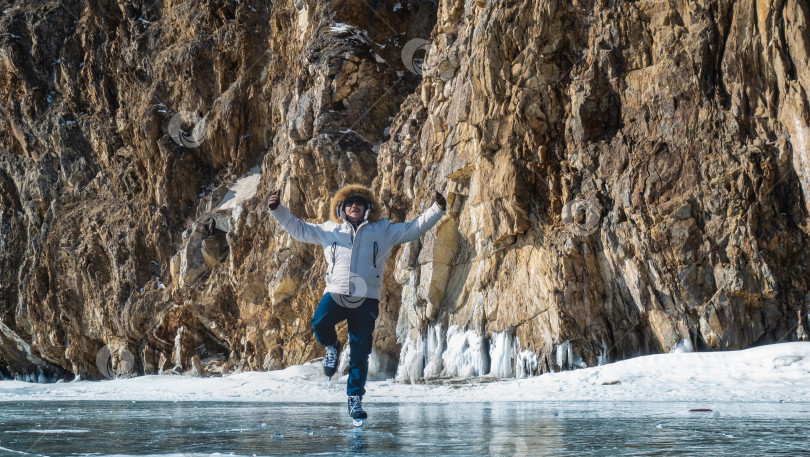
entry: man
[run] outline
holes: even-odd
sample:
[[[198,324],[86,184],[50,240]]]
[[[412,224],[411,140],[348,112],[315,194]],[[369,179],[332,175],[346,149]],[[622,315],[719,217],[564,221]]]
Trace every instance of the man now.
[[[362,407],[374,326],[378,311],[384,266],[393,246],[418,239],[439,221],[446,211],[446,201],[440,192],[436,191],[433,205],[417,218],[407,223],[392,223],[386,219],[380,220],[381,207],[370,189],[361,185],[347,185],[339,190],[331,200],[330,221],[319,224],[304,222],[292,215],[280,202],[280,190],[272,192],[267,202],[271,213],[282,228],[298,241],[322,245],[327,262],[325,289],[311,322],[317,341],[325,346],[324,372],[329,379],[336,371],[341,346],[334,327],[344,320],[348,321],[350,354],[347,387],[349,413],[356,425],[361,425],[367,414]]]

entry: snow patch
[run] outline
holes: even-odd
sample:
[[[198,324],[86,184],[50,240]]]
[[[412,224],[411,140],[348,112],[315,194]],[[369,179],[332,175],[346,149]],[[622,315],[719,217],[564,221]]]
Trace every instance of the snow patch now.
[[[810,341],[768,345],[740,351],[673,353],[645,356],[581,370],[548,373],[528,378],[504,379],[493,382],[445,385],[440,383],[403,384],[389,380],[367,382],[365,400],[408,403],[522,401],[546,401],[550,400],[615,402],[640,401],[700,402],[766,402],[809,403],[810,397]],[[345,390],[324,382],[321,363],[306,363],[281,370],[265,372],[245,372],[208,378],[151,375],[101,381],[78,380],[68,383],[34,384],[18,381],[0,381],[0,401],[53,400],[100,400],[305,402],[345,403]],[[463,332],[454,328],[448,341],[469,337],[471,332]],[[403,348],[411,347],[414,354],[418,344],[406,339]],[[424,361],[424,356],[411,359],[416,363]],[[531,354],[518,359],[531,360]]]
[[[350,31],[353,27],[349,25],[344,23],[339,22],[334,25],[335,26],[330,26],[330,30],[334,32],[340,32],[338,33],[346,32]]]
[[[256,165],[238,179],[229,188],[223,199],[216,208],[216,211],[230,209],[234,208],[255,195],[259,184],[261,180],[261,169],[260,165]]]

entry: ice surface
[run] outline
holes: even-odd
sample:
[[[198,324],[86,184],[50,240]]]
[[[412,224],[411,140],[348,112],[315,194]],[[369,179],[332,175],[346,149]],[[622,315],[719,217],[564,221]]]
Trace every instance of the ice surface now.
[[[19,430],[5,431],[5,433],[34,433],[47,434],[70,433],[88,433],[92,430],[86,429],[30,429],[26,430]]]
[[[717,456],[806,455],[806,432],[810,426],[810,416],[805,405],[772,403],[570,402],[455,403],[451,404],[367,401],[363,404],[371,417],[360,431],[353,428],[346,413],[345,400],[337,402],[319,400],[307,403],[172,402],[16,402],[4,405],[0,427],[0,455],[91,455],[99,457],[128,456],[172,457],[298,455],[343,456],[492,456],[506,455],[563,457],[637,455]],[[689,413],[692,408],[712,409],[710,413]],[[64,414],[53,414],[58,406],[64,410]]]

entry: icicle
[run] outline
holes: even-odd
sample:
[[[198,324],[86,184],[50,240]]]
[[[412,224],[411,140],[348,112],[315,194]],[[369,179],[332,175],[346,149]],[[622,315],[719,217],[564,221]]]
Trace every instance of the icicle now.
[[[530,376],[536,372],[538,368],[537,355],[533,351],[527,350],[519,352],[516,365],[516,377],[522,378]]]
[[[182,370],[181,353],[181,347],[182,336],[185,331],[185,326],[178,327],[177,333],[175,337],[174,352],[174,356],[175,368],[178,372]]]
[[[498,377],[513,377],[512,361],[515,350],[512,336],[508,330],[502,332],[493,334],[491,340],[490,351],[489,353],[492,367],[489,374]]]
[[[483,344],[483,337],[472,331],[460,331],[456,325],[453,325],[448,328],[447,335],[447,348],[442,355],[445,375],[454,376],[469,377],[478,376],[488,372],[489,365],[488,354],[484,351]]]
[[[567,360],[570,367],[573,363],[574,358],[572,346],[568,340],[566,350],[567,348]]]
[[[424,361],[423,341],[420,339],[414,342],[408,336],[402,347],[400,355],[400,362],[397,371],[396,379],[401,382],[410,383],[421,378],[423,373]]]
[[[369,357],[368,363],[367,380],[375,380],[380,377],[381,367],[380,358],[376,350],[373,347]]]
[[[435,377],[441,374],[443,367],[442,353],[443,351],[443,340],[441,326],[440,324],[436,324],[433,328],[428,328],[427,335],[427,342],[425,354],[426,358],[424,372],[424,377]]]
[[[568,367],[567,363],[568,352],[569,354],[570,342],[566,341],[555,346],[556,354],[556,363],[559,369],[562,370],[566,369]]]
[[[345,372],[348,367],[349,363],[350,355],[350,345],[346,344],[340,354],[339,357],[337,372],[339,377]]]
[[[604,339],[602,339],[602,350],[600,354],[597,358],[598,362],[598,366],[600,366],[606,364],[610,362],[608,358],[608,350],[607,345]]]
[[[693,352],[693,347],[691,341],[686,338],[682,338],[670,351],[670,353],[689,353]]]

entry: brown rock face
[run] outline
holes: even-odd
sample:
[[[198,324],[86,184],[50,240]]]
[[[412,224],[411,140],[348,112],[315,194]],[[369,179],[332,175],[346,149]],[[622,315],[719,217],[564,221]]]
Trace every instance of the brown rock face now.
[[[346,182],[373,186],[392,221],[409,220],[425,210],[436,188],[448,198],[448,215],[422,239],[397,248],[389,260],[375,337],[372,376],[397,374],[402,381],[445,375],[523,376],[669,350],[686,338],[698,350],[731,349],[807,337],[810,300],[810,102],[810,6],[800,0],[596,1],[386,1],[376,4],[339,0],[322,2],[39,0],[24,3],[0,0],[0,375],[45,380],[194,370],[207,375],[238,370],[270,370],[304,362],[322,354],[309,322],[323,289],[323,249],[293,241],[269,216],[265,200],[273,189],[282,189],[282,202],[303,220],[325,221],[331,195]]]

